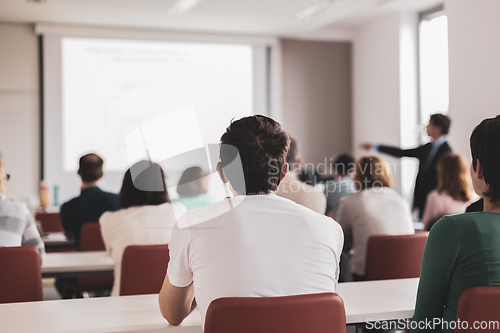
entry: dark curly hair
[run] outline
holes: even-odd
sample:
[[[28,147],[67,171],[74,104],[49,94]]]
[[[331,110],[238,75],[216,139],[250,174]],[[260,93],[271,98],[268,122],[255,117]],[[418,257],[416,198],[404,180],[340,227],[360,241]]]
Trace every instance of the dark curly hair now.
[[[237,193],[250,195],[266,193],[277,190],[286,162],[287,156],[290,146],[290,138],[281,128],[280,124],[274,120],[268,117],[260,115],[256,115],[242,118],[231,123],[221,138],[220,157],[224,171],[231,184]],[[238,179],[238,173],[235,168],[231,168],[230,164],[236,159],[239,153],[244,179],[244,183]]]
[[[485,182],[488,186],[487,190],[482,195],[489,197],[491,202],[494,202],[500,200],[500,122],[500,115],[493,118],[484,119],[480,124],[476,126],[471,135],[470,139],[470,143],[472,159],[472,164],[474,171],[477,171],[477,160],[479,160],[483,168],[483,174]]]

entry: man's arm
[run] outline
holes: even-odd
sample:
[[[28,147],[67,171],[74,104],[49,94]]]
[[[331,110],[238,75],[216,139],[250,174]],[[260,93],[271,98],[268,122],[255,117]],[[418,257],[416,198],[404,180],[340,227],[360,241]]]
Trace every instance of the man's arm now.
[[[382,145],[379,145],[377,148],[378,151],[395,157],[414,157],[418,158],[420,154],[422,146],[410,149],[402,149],[398,147]]]
[[[167,275],[166,274],[159,296],[159,304],[162,315],[171,325],[179,325],[197,306],[194,296],[194,288],[192,283],[185,287],[177,287],[171,284]]]

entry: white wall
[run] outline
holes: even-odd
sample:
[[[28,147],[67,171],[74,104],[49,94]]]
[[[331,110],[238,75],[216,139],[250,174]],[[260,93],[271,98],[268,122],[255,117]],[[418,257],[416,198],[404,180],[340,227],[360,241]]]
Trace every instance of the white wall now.
[[[453,149],[464,156],[470,161],[469,137],[473,129],[482,119],[497,116],[500,112],[500,21],[498,17],[500,10],[500,0],[447,0],[445,4],[449,27],[449,61],[450,83],[450,99],[449,114],[452,119],[452,124],[449,137]]]
[[[11,176],[7,191],[9,196],[19,198],[33,205],[37,205],[37,199],[40,164],[39,100],[39,83],[38,62],[37,39],[35,35],[33,26],[28,25],[0,23],[0,156],[6,165],[7,171]]]
[[[369,141],[398,145],[400,144],[400,128],[399,51],[399,30],[400,22],[399,15],[393,14],[368,23],[355,31],[353,43],[353,146],[358,157],[366,153],[358,149],[360,142]],[[396,170],[398,174],[394,177],[395,189],[400,190],[399,171],[399,159],[383,156],[391,165],[398,165]]]
[[[417,87],[416,83],[417,73],[416,63],[417,59],[417,38],[418,14],[414,12],[408,13],[396,13],[382,17],[367,23],[355,31],[353,43],[354,47],[353,74],[353,142],[357,156],[376,153],[362,151],[358,148],[360,143],[366,141],[405,147],[410,147],[418,145],[416,127],[417,119]],[[418,165],[414,159],[398,159],[382,154],[380,155],[389,163],[393,172],[394,188],[401,193],[408,201],[412,201],[414,179]]]

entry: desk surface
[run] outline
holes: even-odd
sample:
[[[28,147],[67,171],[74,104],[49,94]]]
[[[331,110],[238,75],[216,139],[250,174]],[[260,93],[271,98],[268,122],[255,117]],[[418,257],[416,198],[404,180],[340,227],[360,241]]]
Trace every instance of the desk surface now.
[[[42,272],[42,277],[63,277],[74,276],[97,275],[109,275],[113,273],[114,266],[114,262],[105,251],[87,252],[61,252],[47,253],[41,268]]]
[[[46,248],[70,247],[74,247],[75,245],[74,241],[68,239],[63,232],[50,232],[43,235],[42,238]]]
[[[5,304],[0,304],[0,318],[1,328],[7,332],[28,332],[32,333],[49,332],[79,333],[88,332],[167,332],[198,333],[202,332],[200,315],[197,308],[180,326],[171,326],[163,318],[160,313],[158,303],[158,295],[151,295],[129,296],[66,300]],[[363,322],[367,320],[388,320],[412,317],[414,308],[418,279],[394,280],[345,283],[339,284],[338,292],[344,300],[348,324]]]

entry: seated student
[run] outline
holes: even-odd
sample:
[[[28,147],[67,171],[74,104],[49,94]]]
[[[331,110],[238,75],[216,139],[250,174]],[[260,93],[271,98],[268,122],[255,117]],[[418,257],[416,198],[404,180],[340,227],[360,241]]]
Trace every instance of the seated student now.
[[[35,221],[26,204],[16,200],[6,198],[6,191],[7,183],[10,178],[10,174],[7,174],[5,164],[0,159],[0,247],[4,247],[28,245],[34,246],[38,248],[42,262],[45,255],[45,247],[38,230]]]
[[[429,231],[433,224],[442,217],[446,215],[464,213],[467,207],[470,203],[471,194],[470,193],[470,183],[468,179],[468,167],[463,157],[459,155],[450,152],[444,154],[440,159],[437,166],[438,184],[437,188],[429,193],[423,215],[422,222]]]
[[[430,232],[424,253],[413,321],[419,323],[436,319],[450,323],[456,320],[456,313],[459,299],[464,290],[472,287],[483,286],[500,285],[500,172],[500,116],[483,120],[474,130],[470,138],[470,144],[472,156],[472,163],[470,169],[474,191],[484,197],[484,212],[467,213],[449,216],[445,216],[434,225]],[[437,325],[430,328],[412,330],[412,332],[454,332],[449,327]]]
[[[115,262],[114,275],[114,281],[111,296],[118,296],[120,289],[122,256],[126,247],[130,245],[161,244],[169,244],[172,228],[177,218],[187,211],[181,203],[171,203],[166,186],[164,173],[160,165],[146,161],[140,161],[127,170],[124,176],[122,185],[119,195],[119,201],[122,209],[115,212],[107,212],[102,215],[99,221],[103,238],[107,251]],[[138,174],[134,174],[135,169]]]
[[[228,186],[234,197],[187,213],[176,222],[169,247],[170,257],[167,273],[159,298],[160,308],[163,315],[171,324],[179,324],[198,304],[203,320],[210,302],[220,297],[243,296],[259,297],[327,292],[335,292],[337,285],[339,256],[342,248],[343,236],[340,226],[327,217],[274,194],[278,186],[288,171],[286,158],[290,143],[289,137],[281,128],[280,124],[268,117],[256,115],[232,122],[221,138],[220,159],[217,168],[221,180]]]
[[[60,219],[65,232],[73,238],[78,246],[79,244],[81,227],[85,223],[93,222],[97,223],[101,215],[107,211],[115,211],[119,209],[118,196],[115,194],[103,191],[98,186],[99,182],[103,175],[103,159],[96,154],[92,153],[80,157],[78,175],[81,177],[82,183],[80,196],[74,198],[63,204],[60,210]]]
[[[187,209],[189,211],[193,209],[200,208],[219,201],[218,199],[213,197],[208,194],[208,184],[209,180],[208,175],[200,166],[194,166],[184,170],[179,180],[177,188],[177,193],[179,194],[179,198],[175,201],[182,203]]]
[[[290,137],[291,141],[290,147],[286,161],[288,165],[289,171],[281,182],[276,192],[277,195],[291,200],[298,204],[302,205],[320,214],[324,214],[326,209],[326,197],[321,191],[317,191],[313,186],[299,180],[297,176],[302,162],[300,147],[297,141]]]
[[[357,192],[353,181],[351,175],[354,169],[354,161],[353,157],[347,154],[341,154],[334,160],[334,173],[333,175],[334,179],[326,182],[325,185],[325,193],[327,200],[326,214],[335,219],[338,213],[341,198],[348,196]]]
[[[414,229],[410,206],[395,190],[391,189],[392,181],[385,162],[381,158],[374,156],[366,156],[358,160],[355,167],[354,183],[358,192],[342,199],[337,220],[343,228],[345,239],[344,251],[351,251],[350,264],[354,280],[364,280],[365,270],[366,249],[369,238],[373,235],[393,235],[414,234]]]

